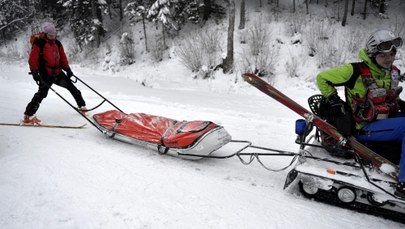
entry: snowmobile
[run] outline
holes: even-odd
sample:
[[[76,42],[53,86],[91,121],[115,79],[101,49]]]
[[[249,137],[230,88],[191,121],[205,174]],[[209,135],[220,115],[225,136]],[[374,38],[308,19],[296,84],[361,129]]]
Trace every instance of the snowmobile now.
[[[374,167],[367,161],[359,157],[351,149],[342,147],[338,145],[330,146],[323,145],[317,129],[312,133],[313,125],[307,120],[298,120],[296,125],[301,126],[296,128],[297,139],[296,143],[300,145],[299,156],[297,162],[288,174],[285,182],[284,189],[294,186],[293,184],[298,185],[300,191],[304,196],[324,202],[370,214],[377,215],[405,223],[405,200],[395,195],[395,187],[397,180],[378,169]]]
[[[379,152],[395,151],[389,153],[391,161],[376,153],[371,149],[360,143],[353,137],[345,137],[339,133],[337,129],[318,116],[318,110],[322,95],[315,95],[308,99],[311,112],[298,104],[260,78],[253,74],[246,73],[243,76],[246,81],[268,95],[305,118],[296,121],[295,131],[297,135],[296,143],[300,145],[298,160],[288,174],[285,182],[284,190],[296,183],[300,190],[305,196],[326,202],[372,214],[378,215],[405,223],[405,199],[395,194],[395,188],[397,181],[398,164],[399,160],[391,155],[401,155],[395,149],[400,150],[398,144],[392,144],[387,148],[387,143],[366,143],[372,148]],[[334,139],[334,144],[323,144],[321,134],[326,135]]]

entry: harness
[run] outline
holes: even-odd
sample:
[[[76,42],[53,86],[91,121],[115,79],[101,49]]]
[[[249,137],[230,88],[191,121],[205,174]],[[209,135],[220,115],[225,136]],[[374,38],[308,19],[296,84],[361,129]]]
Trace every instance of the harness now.
[[[399,71],[397,67],[393,66],[390,74],[391,76],[391,81],[390,90],[387,91],[384,87],[378,87],[374,79],[368,66],[364,63],[359,63],[358,67],[361,78],[362,76],[362,81],[367,90],[365,98],[361,98],[357,95],[353,96],[352,105],[353,117],[356,122],[366,121],[370,122],[379,119],[383,119],[388,118],[388,116],[398,111],[398,105],[396,99],[402,89],[401,87],[398,87]]]

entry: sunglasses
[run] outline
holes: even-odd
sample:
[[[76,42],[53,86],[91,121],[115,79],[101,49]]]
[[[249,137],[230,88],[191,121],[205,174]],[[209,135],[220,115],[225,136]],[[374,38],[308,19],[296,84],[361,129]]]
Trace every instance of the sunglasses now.
[[[377,45],[377,50],[380,52],[390,52],[394,46],[395,49],[401,47],[403,42],[401,38],[396,38],[396,39],[380,43],[381,44]]]

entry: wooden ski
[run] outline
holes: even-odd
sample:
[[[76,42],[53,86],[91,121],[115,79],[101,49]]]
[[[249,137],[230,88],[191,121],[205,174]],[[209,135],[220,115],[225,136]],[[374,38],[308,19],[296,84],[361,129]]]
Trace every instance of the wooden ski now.
[[[80,129],[85,127],[86,125],[87,124],[77,125],[68,125],[50,124],[45,124],[35,125],[31,124],[17,123],[0,123],[1,126],[14,126],[29,127],[33,127],[50,128],[58,128],[75,129]]]

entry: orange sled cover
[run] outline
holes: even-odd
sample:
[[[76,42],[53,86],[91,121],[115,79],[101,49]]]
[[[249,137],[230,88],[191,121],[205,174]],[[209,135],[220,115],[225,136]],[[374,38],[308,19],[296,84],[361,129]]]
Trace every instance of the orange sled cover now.
[[[141,113],[135,113],[127,114],[116,110],[113,110],[93,115],[93,117],[97,124],[102,127],[110,133],[123,135],[137,140],[170,148],[184,149],[193,146],[201,137],[210,133],[217,129],[222,129],[224,128],[210,121],[180,121],[168,118]],[[224,130],[221,131],[226,133],[220,140],[222,144],[218,148],[230,141],[230,135]]]

